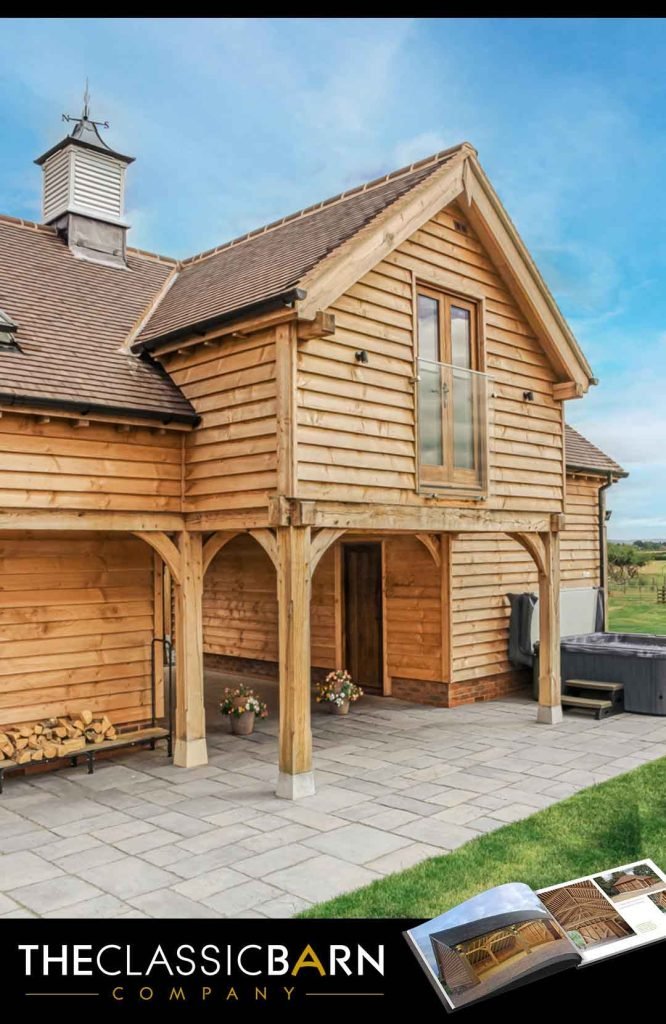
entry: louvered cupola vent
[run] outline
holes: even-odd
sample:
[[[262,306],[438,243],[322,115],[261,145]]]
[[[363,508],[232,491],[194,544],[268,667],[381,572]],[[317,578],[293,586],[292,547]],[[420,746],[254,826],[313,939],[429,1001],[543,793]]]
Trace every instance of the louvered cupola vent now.
[[[90,116],[88,91],[86,86],[83,113],[78,119],[63,114],[64,120],[75,122],[70,134],[35,161],[43,168],[43,190],[42,205],[44,222],[55,226],[61,233],[76,256],[116,266],[125,266],[125,238],[128,226],[124,218],[124,180],[126,168],[133,159],[111,149],[101,138],[99,128],[108,128],[108,123],[93,121]]]

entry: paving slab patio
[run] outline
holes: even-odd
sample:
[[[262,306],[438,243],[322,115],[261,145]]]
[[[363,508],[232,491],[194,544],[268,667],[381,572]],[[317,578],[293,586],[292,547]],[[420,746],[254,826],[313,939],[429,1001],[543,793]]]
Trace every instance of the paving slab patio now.
[[[176,769],[159,750],[125,753],[99,764],[91,777],[82,769],[7,779],[0,803],[0,916],[139,916],[160,917],[289,916],[312,904],[452,849],[479,835],[525,817],[581,789],[666,755],[666,719],[623,714],[601,722],[570,714],[555,728],[536,724],[534,702],[520,698],[448,709],[429,708],[388,699],[367,697],[345,718],[313,710],[313,741],[318,793],[297,803],[277,799],[273,793],[277,754],[277,722],[275,716],[261,722],[251,738],[234,737],[213,708],[209,718],[209,765],[191,770]]]

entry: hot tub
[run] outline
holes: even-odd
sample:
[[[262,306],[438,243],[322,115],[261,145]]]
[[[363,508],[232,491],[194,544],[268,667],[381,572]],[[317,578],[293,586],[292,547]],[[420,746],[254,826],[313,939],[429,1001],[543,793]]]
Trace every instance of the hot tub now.
[[[576,590],[562,590],[561,595],[561,676],[563,684],[569,679],[586,679],[592,681],[624,683],[624,707],[627,712],[666,716],[666,636],[600,632],[603,621],[603,593],[595,588]],[[533,667],[533,697],[538,700],[538,599],[535,593],[508,594],[511,604],[509,659],[516,667]]]
[[[624,708],[629,712],[657,715],[666,715],[666,637],[643,634],[606,633],[592,633],[561,638],[561,675],[563,684],[569,679],[583,679],[595,681],[615,682],[624,683]]]

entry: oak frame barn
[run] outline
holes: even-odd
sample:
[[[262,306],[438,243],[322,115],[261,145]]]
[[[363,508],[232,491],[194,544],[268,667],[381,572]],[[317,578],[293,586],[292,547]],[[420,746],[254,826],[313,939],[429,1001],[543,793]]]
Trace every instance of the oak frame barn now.
[[[82,701],[121,724],[146,721],[151,679],[151,644],[168,632],[173,596],[176,661],[176,765],[205,764],[204,662],[277,671],[280,725],[278,795],[295,797],[313,792],[310,710],[312,672],[353,664],[359,681],[387,695],[443,706],[502,696],[525,683],[507,662],[507,590],[539,587],[541,646],[538,721],[553,724],[560,720],[559,587],[603,583],[603,492],[624,472],[564,423],[564,405],[595,383],[591,369],[468,142],[180,263],[127,247],[123,205],[124,175],[130,160],[104,144],[86,108],[70,134],[38,160],[44,170],[44,224],[0,217],[0,645],[0,727],[64,713],[68,704]]]

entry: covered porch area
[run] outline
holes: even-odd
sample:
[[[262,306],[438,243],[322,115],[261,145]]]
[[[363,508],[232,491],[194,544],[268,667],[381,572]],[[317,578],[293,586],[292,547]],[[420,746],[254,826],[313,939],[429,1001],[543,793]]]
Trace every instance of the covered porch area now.
[[[350,512],[318,511],[303,501],[280,509],[273,526],[224,525],[173,516],[136,516],[120,513],[6,513],[0,531],[5,544],[1,569],[4,660],[0,726],[64,714],[72,706],[107,714],[120,726],[167,715],[161,646],[167,638],[175,650],[173,717],[174,765],[194,769],[206,765],[212,736],[218,731],[215,683],[206,685],[205,651],[215,653],[215,637],[235,634],[245,673],[267,679],[273,674],[270,728],[277,733],[278,795],[289,799],[310,797],[315,791],[312,728],[312,680],[327,670],[346,667],[370,694],[411,699],[410,686],[423,686],[432,705],[446,708],[452,679],[449,540],[454,535],[504,531],[529,552],[538,570],[541,614],[541,672],[537,721],[553,724],[561,719],[559,667],[559,516],[533,517],[466,510]],[[263,558],[261,587],[252,575],[252,550]],[[209,680],[217,679],[215,668],[233,672],[234,664],[215,664],[208,664]],[[241,575],[227,577],[226,568],[230,557]],[[222,610],[214,603],[224,594]],[[261,657],[247,659],[254,648]]]
[[[293,798],[314,793],[311,723],[312,682],[332,669],[346,668],[367,693],[416,701],[442,708],[463,702],[456,695],[469,687],[457,688],[453,658],[452,592],[450,546],[452,538],[506,534],[530,556],[539,580],[541,628],[541,674],[537,721],[553,725],[561,720],[559,664],[559,533],[563,517],[508,517],[486,512],[438,510],[436,517],[422,514],[411,524],[406,516],[377,517],[330,516],[338,525],[326,526],[311,514],[311,522],[251,530],[219,530],[206,535],[202,549],[203,587],[202,612],[205,664],[211,678],[214,670],[279,680],[269,703],[279,722],[279,760],[278,795]],[[460,625],[472,639],[483,624]]]

